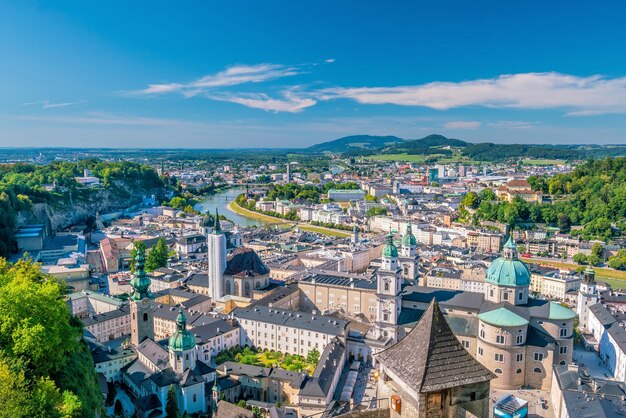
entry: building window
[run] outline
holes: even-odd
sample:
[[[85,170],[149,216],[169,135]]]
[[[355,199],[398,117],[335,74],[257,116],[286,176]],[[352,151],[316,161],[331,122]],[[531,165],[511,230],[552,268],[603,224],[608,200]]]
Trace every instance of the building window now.
[[[566,354],[567,352],[567,348],[566,346],[563,346],[559,347],[559,353],[562,354]]]
[[[504,292],[502,296],[503,296],[503,300],[508,301],[509,299],[509,294],[508,292]]]
[[[521,292],[519,294],[519,300],[522,301],[523,299],[524,294],[525,293]]]
[[[501,335],[497,335],[496,338],[496,343],[500,344],[504,344],[505,342],[505,337]]]
[[[497,374],[502,374],[502,370],[499,368],[497,368],[493,371]]]
[[[544,356],[543,353],[534,352],[534,360],[537,361],[543,361]]]
[[[495,361],[500,362],[504,362],[504,355],[502,354],[497,354],[497,352],[494,356]]]
[[[567,328],[561,328],[560,331],[560,337],[566,337],[567,335]]]
[[[483,338],[485,337],[485,332],[482,328],[480,331],[480,337]]]
[[[143,321],[147,321],[148,319],[148,315],[149,314],[145,313],[143,315]]]
[[[469,348],[470,346],[470,342],[467,340],[462,340],[461,342],[463,347],[465,348]]]
[[[516,360],[517,362],[521,362],[523,359],[523,355],[524,354],[520,353],[516,355]]]
[[[522,373],[522,369],[518,368],[516,371],[516,374],[521,374]]]
[[[518,335],[516,338],[516,343],[518,344],[522,344],[523,342],[523,335]]]
[[[481,356],[483,356],[483,350],[482,348],[478,348],[478,354]]]
[[[386,313],[384,313],[383,318],[384,321],[388,321],[389,317],[390,316]]]
[[[493,289],[494,288],[490,289],[490,297],[493,297],[494,295],[494,290]]]
[[[563,359],[560,363],[560,365],[565,365],[566,363]]]
[[[534,371],[536,373],[541,374],[542,372],[540,368],[534,368],[533,372]]]
[[[193,398],[192,398],[194,403],[195,403],[197,399],[197,395],[195,394],[193,394]]]
[[[386,282],[384,284],[384,290],[387,291],[389,290],[389,284],[390,283]]]

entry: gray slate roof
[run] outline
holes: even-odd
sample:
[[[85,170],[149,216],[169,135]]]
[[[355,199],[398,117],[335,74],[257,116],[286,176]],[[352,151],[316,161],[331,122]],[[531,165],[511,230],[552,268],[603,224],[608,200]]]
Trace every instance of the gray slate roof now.
[[[457,340],[445,319],[436,300],[434,299],[418,323],[406,337],[393,346],[383,351],[377,355],[377,360],[402,380],[399,384],[408,386],[419,393],[441,390],[471,384],[490,381],[496,376],[474,359],[471,355]]]

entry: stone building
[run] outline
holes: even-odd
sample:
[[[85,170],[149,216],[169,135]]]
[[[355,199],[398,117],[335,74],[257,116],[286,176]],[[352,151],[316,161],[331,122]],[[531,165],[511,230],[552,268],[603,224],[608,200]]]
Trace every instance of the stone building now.
[[[450,417],[454,416],[475,417],[484,417],[489,415],[489,396],[490,382],[495,376],[468,353],[454,335],[442,313],[436,300],[433,299],[416,326],[401,341],[376,355],[379,373],[377,397],[389,399],[391,418],[404,417]]]

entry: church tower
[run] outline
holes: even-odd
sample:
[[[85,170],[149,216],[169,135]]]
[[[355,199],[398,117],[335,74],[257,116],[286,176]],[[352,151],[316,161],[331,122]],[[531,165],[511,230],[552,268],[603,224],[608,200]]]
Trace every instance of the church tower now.
[[[411,223],[408,223],[405,234],[402,238],[400,263],[402,271],[402,276],[403,278],[412,282],[418,278],[419,262],[417,252],[417,241],[415,237],[412,233],[412,228]]]
[[[221,229],[218,210],[216,209],[213,231],[207,237],[207,242],[208,252],[207,256],[208,268],[209,292],[212,302],[224,296],[224,283],[223,274],[226,268],[227,262],[227,255],[226,238]]]
[[[588,330],[589,310],[590,306],[598,303],[598,299],[597,288],[595,280],[595,271],[589,266],[582,272],[582,282],[578,293],[577,308],[577,313],[580,323],[580,328]]]
[[[381,339],[397,339],[397,323],[401,307],[401,271],[398,261],[398,251],[393,241],[393,234],[389,233],[387,240],[382,252],[382,265],[377,271],[377,290],[376,294],[377,306],[376,326],[377,338]]]
[[[146,338],[154,338],[154,332],[153,313],[151,303],[152,295],[149,289],[151,281],[147,276],[144,270],[145,260],[145,249],[142,247],[137,250],[135,262],[134,276],[130,283],[131,287],[133,288],[133,292],[129,298],[131,315],[131,342],[135,347]]]
[[[169,339],[168,344],[170,365],[175,372],[182,373],[189,369],[195,369],[196,363],[195,338],[186,328],[186,321],[187,319],[183,312],[182,308],[180,308],[176,321],[177,330]]]
[[[352,233],[350,237],[350,242],[352,246],[356,246],[359,242],[359,233],[358,229],[356,225],[353,225],[353,228]]]

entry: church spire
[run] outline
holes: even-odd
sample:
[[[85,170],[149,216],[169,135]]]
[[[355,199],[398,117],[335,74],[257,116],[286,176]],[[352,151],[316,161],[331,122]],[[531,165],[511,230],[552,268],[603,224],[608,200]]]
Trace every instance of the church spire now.
[[[221,234],[221,228],[219,220],[219,215],[217,207],[216,206],[214,225],[214,234]]]
[[[141,245],[137,250],[135,258],[135,263],[134,276],[130,283],[130,284],[133,289],[133,294],[129,297],[133,300],[137,301],[142,300],[145,298],[151,298],[151,293],[149,289],[151,282],[144,269],[145,261],[145,248]]]

